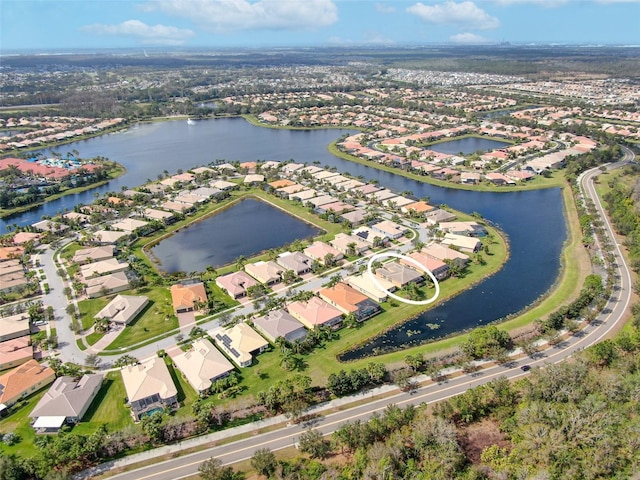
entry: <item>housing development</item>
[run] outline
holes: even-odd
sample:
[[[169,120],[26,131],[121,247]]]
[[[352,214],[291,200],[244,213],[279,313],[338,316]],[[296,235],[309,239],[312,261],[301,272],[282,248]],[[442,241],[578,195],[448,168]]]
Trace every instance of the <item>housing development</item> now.
[[[321,471],[340,479],[358,450],[373,462],[369,443],[383,446],[394,432],[447,424],[460,466],[448,478],[485,469],[491,479],[508,470],[497,459],[518,453],[523,432],[498,428],[500,410],[529,426],[517,402],[543,401],[543,387],[559,395],[560,385],[539,386],[547,381],[545,357],[574,355],[575,378],[585,379],[625,358],[632,376],[640,344],[633,292],[638,293],[636,247],[638,182],[636,157],[640,142],[640,95],[635,78],[596,74],[574,79],[559,72],[554,80],[533,75],[409,68],[400,59],[390,68],[371,60],[341,61],[330,67],[323,56],[317,65],[205,65],[177,69],[126,62],[108,75],[87,61],[75,69],[60,64],[49,68],[68,70],[73,92],[114,93],[104,112],[69,101],[57,107],[19,107],[38,93],[19,89],[51,74],[17,66],[0,70],[0,80],[12,87],[0,95],[7,108],[0,110],[0,207],[4,230],[0,248],[0,459],[18,455],[34,462],[25,478],[44,478],[48,471],[92,479],[102,469],[128,468],[140,461],[139,451],[191,440],[196,451],[214,447],[220,463],[235,464],[245,448],[255,473],[276,479],[276,470],[259,468],[260,440],[224,450],[227,439],[274,428],[284,436],[265,442],[267,452],[284,450],[319,461],[331,454],[345,458]],[[409,407],[387,433],[345,433],[397,413],[394,400],[383,411],[372,405],[388,396]],[[371,410],[327,424],[330,411],[354,407],[371,402]],[[637,425],[637,415],[625,411],[617,425],[625,439]],[[224,471],[223,464],[199,459],[186,473],[208,478],[204,464]],[[631,317],[622,340],[602,340]],[[151,463],[171,462],[164,449],[149,452]],[[314,144],[317,132],[331,132],[321,154]],[[607,199],[617,236],[600,206],[599,196]],[[620,468],[637,474],[635,450]],[[409,478],[398,476],[359,473],[352,478]],[[505,286],[518,284],[523,296],[510,296]],[[434,421],[420,404],[434,401]],[[603,177],[597,194],[589,190],[598,174]],[[240,153],[235,157],[217,155],[224,147]],[[150,471],[130,478],[166,478]],[[297,478],[322,478],[307,472]]]

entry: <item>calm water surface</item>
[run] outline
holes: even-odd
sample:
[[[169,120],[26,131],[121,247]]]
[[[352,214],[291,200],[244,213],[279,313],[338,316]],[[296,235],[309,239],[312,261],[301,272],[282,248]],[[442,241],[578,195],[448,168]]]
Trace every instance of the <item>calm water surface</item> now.
[[[382,337],[349,357],[363,355],[376,348],[385,349],[420,342],[496,320],[527,307],[550,288],[558,276],[562,244],[567,236],[560,189],[504,193],[478,192],[441,188],[340,159],[329,154],[326,146],[348,130],[322,130],[300,131],[257,128],[240,118],[199,121],[190,127],[184,120],[140,125],[123,133],[108,135],[63,146],[61,152],[76,148],[83,157],[105,156],[126,166],[128,173],[104,187],[49,203],[39,209],[6,219],[6,223],[23,225],[37,222],[44,213],[51,215],[80,203],[92,203],[95,192],[118,191],[124,186],[132,187],[154,178],[164,170],[174,173],[178,169],[186,169],[220,159],[245,161],[293,159],[300,163],[318,161],[321,165],[335,166],[340,172],[377,180],[384,186],[398,192],[410,191],[418,197],[428,196],[433,204],[445,204],[462,211],[477,212],[500,227],[509,237],[511,252],[509,260],[501,271],[446,303],[387,333]],[[425,324],[442,324],[440,329],[431,330]]]
[[[248,258],[268,249],[280,247],[297,239],[304,239],[318,235],[320,230],[305,222],[265,202],[253,199],[246,199],[202,221],[195,223],[164,240],[152,248],[152,253],[160,262],[160,269],[170,273],[178,271],[190,272],[203,270],[208,265],[217,267],[234,262],[241,255]]]
[[[504,142],[491,139],[474,137],[467,137],[459,139],[443,142],[428,146],[428,149],[441,153],[454,155],[460,153],[465,154],[469,154],[480,151],[480,152],[484,152],[512,145],[508,142]]]

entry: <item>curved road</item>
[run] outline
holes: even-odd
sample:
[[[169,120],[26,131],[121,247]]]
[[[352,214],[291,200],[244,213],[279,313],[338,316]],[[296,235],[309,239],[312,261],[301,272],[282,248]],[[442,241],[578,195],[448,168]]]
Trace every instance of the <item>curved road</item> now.
[[[402,406],[436,402],[452,397],[502,376],[513,379],[526,375],[519,367],[524,363],[542,368],[545,364],[561,362],[574,353],[600,341],[613,331],[623,320],[631,301],[631,276],[600,201],[595,192],[593,180],[601,171],[596,168],[583,173],[579,180],[585,195],[593,200],[606,226],[606,234],[610,236],[615,247],[615,254],[618,284],[603,311],[595,321],[580,332],[557,345],[537,355],[535,359],[515,361],[503,366],[492,366],[475,374],[458,376],[446,381],[422,386],[411,392],[402,392],[380,399],[372,399],[362,405],[315,418],[312,427],[326,435],[330,434],[347,421],[366,420],[375,412],[381,412],[390,404]],[[251,437],[176,458],[163,461],[110,477],[119,480],[176,480],[197,474],[200,463],[215,456],[227,465],[251,458],[255,450],[266,447],[273,451],[292,446],[308,425],[302,424],[283,427],[266,433],[255,434]],[[96,468],[92,473],[104,472],[114,465],[121,466],[129,462],[125,459]],[[623,162],[612,164],[607,168],[616,168],[633,159],[633,153],[626,148]],[[325,406],[312,409],[309,413],[319,413],[332,407]],[[89,478],[87,472],[76,478]]]

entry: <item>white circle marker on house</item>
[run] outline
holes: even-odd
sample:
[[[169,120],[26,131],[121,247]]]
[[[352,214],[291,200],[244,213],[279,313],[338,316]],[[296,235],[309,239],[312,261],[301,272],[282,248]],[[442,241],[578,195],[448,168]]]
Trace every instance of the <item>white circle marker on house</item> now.
[[[432,303],[438,298],[440,291],[439,282],[428,268],[416,260],[408,256],[394,252],[383,252],[375,255],[370,258],[367,264],[367,272],[376,287],[381,291],[393,298],[401,302],[414,305],[426,305]],[[417,301],[401,297],[390,292],[382,286],[372,271],[372,263],[378,259],[392,257],[406,260],[425,272],[430,277],[434,284],[435,288],[435,292],[433,296],[425,300]]]

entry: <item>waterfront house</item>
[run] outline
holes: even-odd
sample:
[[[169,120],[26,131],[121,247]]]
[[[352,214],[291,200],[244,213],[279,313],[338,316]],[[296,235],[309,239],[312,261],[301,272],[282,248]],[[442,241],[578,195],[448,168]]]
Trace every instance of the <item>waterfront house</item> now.
[[[319,296],[324,300],[341,311],[346,315],[353,314],[358,321],[362,321],[376,314],[381,310],[379,305],[363,294],[359,292],[345,283],[339,281],[335,286],[319,290]]]
[[[440,222],[439,227],[443,232],[466,236],[477,237],[485,236],[487,232],[486,228],[478,223],[473,221],[454,221],[452,222]]]
[[[381,290],[373,281],[372,275],[365,271],[361,274],[349,276],[344,281],[353,288],[359,292],[364,294],[376,302],[380,303],[386,301],[388,296],[386,292],[393,292],[396,288],[394,284],[382,278],[376,278],[378,283],[385,291]]]
[[[39,364],[36,360],[32,359],[0,376],[0,403],[10,407],[22,399],[34,393],[43,387],[52,383],[55,378],[55,373],[53,369]]]
[[[363,209],[357,209],[350,212],[345,213],[340,215],[340,218],[345,221],[347,221],[354,227],[358,226],[364,223],[367,212]]]
[[[469,257],[465,254],[456,250],[450,248],[445,245],[436,243],[425,246],[421,251],[421,253],[438,260],[455,262],[460,268],[464,268],[469,261]]]
[[[415,260],[421,265],[427,268],[434,276],[438,280],[446,279],[449,275],[449,266],[442,261],[426,254],[422,252],[413,252],[408,256]],[[418,268],[415,264],[404,259],[400,261],[407,266],[421,272],[424,270]]]
[[[391,283],[397,287],[400,288],[410,283],[420,284],[424,281],[424,277],[414,269],[412,269],[396,261],[392,261],[384,264],[376,270],[375,275]]]
[[[408,214],[418,216],[423,216],[427,213],[434,210],[435,208],[434,206],[430,205],[426,202],[422,201],[418,201],[401,207],[401,211]]]
[[[343,320],[341,311],[335,307],[318,297],[315,296],[307,301],[296,301],[287,305],[287,309],[290,314],[308,328],[311,329],[321,326],[327,326],[335,329],[341,325]]]
[[[470,253],[474,253],[479,251],[482,247],[482,243],[478,239],[474,237],[470,237],[463,235],[456,235],[448,232],[442,240],[442,244],[448,246],[454,246],[458,248],[463,252]]]
[[[189,349],[171,357],[174,363],[194,389],[201,394],[205,393],[211,386],[216,381],[226,377],[236,368],[231,364],[223,354],[219,352],[209,340],[201,338],[194,341]]]
[[[270,346],[267,341],[248,325],[244,323],[240,323],[228,329],[220,330],[212,335],[217,346],[223,350],[240,368],[249,367],[252,363],[253,356],[263,352]]]
[[[153,357],[145,362],[124,367],[121,371],[122,378],[127,396],[127,402],[131,409],[134,418],[137,422],[145,415],[169,408],[178,408],[178,393],[164,359],[159,357]]]
[[[428,212],[424,215],[426,220],[429,225],[437,225],[442,222],[454,221],[457,217],[453,214],[442,209],[438,208]]]
[[[340,260],[343,258],[343,254],[339,251],[333,247],[326,243],[321,241],[316,241],[303,250],[304,254],[311,258],[313,260],[317,260],[324,264],[325,259],[328,254],[333,255],[334,260]]]
[[[238,271],[217,277],[215,281],[217,285],[233,298],[236,299],[247,295],[247,289],[259,283],[244,271]]]
[[[268,285],[272,285],[281,281],[284,268],[274,261],[261,261],[253,263],[249,263],[244,266],[245,271],[261,283]]]
[[[128,232],[112,230],[97,230],[93,235],[96,242],[102,244],[114,244],[120,239],[130,234]]]
[[[106,305],[106,306],[95,315],[95,319],[106,319],[110,322],[122,325],[127,325],[132,321],[142,312],[149,302],[148,296],[118,295]]]
[[[198,304],[206,304],[208,300],[206,290],[204,284],[199,281],[186,281],[175,284],[170,287],[170,291],[174,310],[176,314],[186,312],[197,310]]]
[[[64,424],[74,424],[81,421],[98,393],[102,385],[103,376],[99,374],[85,374],[78,380],[68,376],[63,376],[56,379],[29,415],[33,420],[32,427],[39,433],[57,433]]]
[[[137,229],[148,225],[148,222],[143,221],[130,218],[123,218],[123,219],[111,225],[113,228],[121,230],[128,232],[132,232]]]
[[[306,255],[300,252],[284,252],[277,257],[276,262],[287,270],[293,270],[297,275],[301,275],[310,272],[311,270],[312,259]]]
[[[266,338],[271,342],[275,342],[277,338],[281,337],[288,341],[293,342],[298,340],[302,340],[306,337],[307,332],[303,324],[294,318],[290,313],[283,309],[270,310],[265,316],[255,317],[252,321],[255,328]]]

